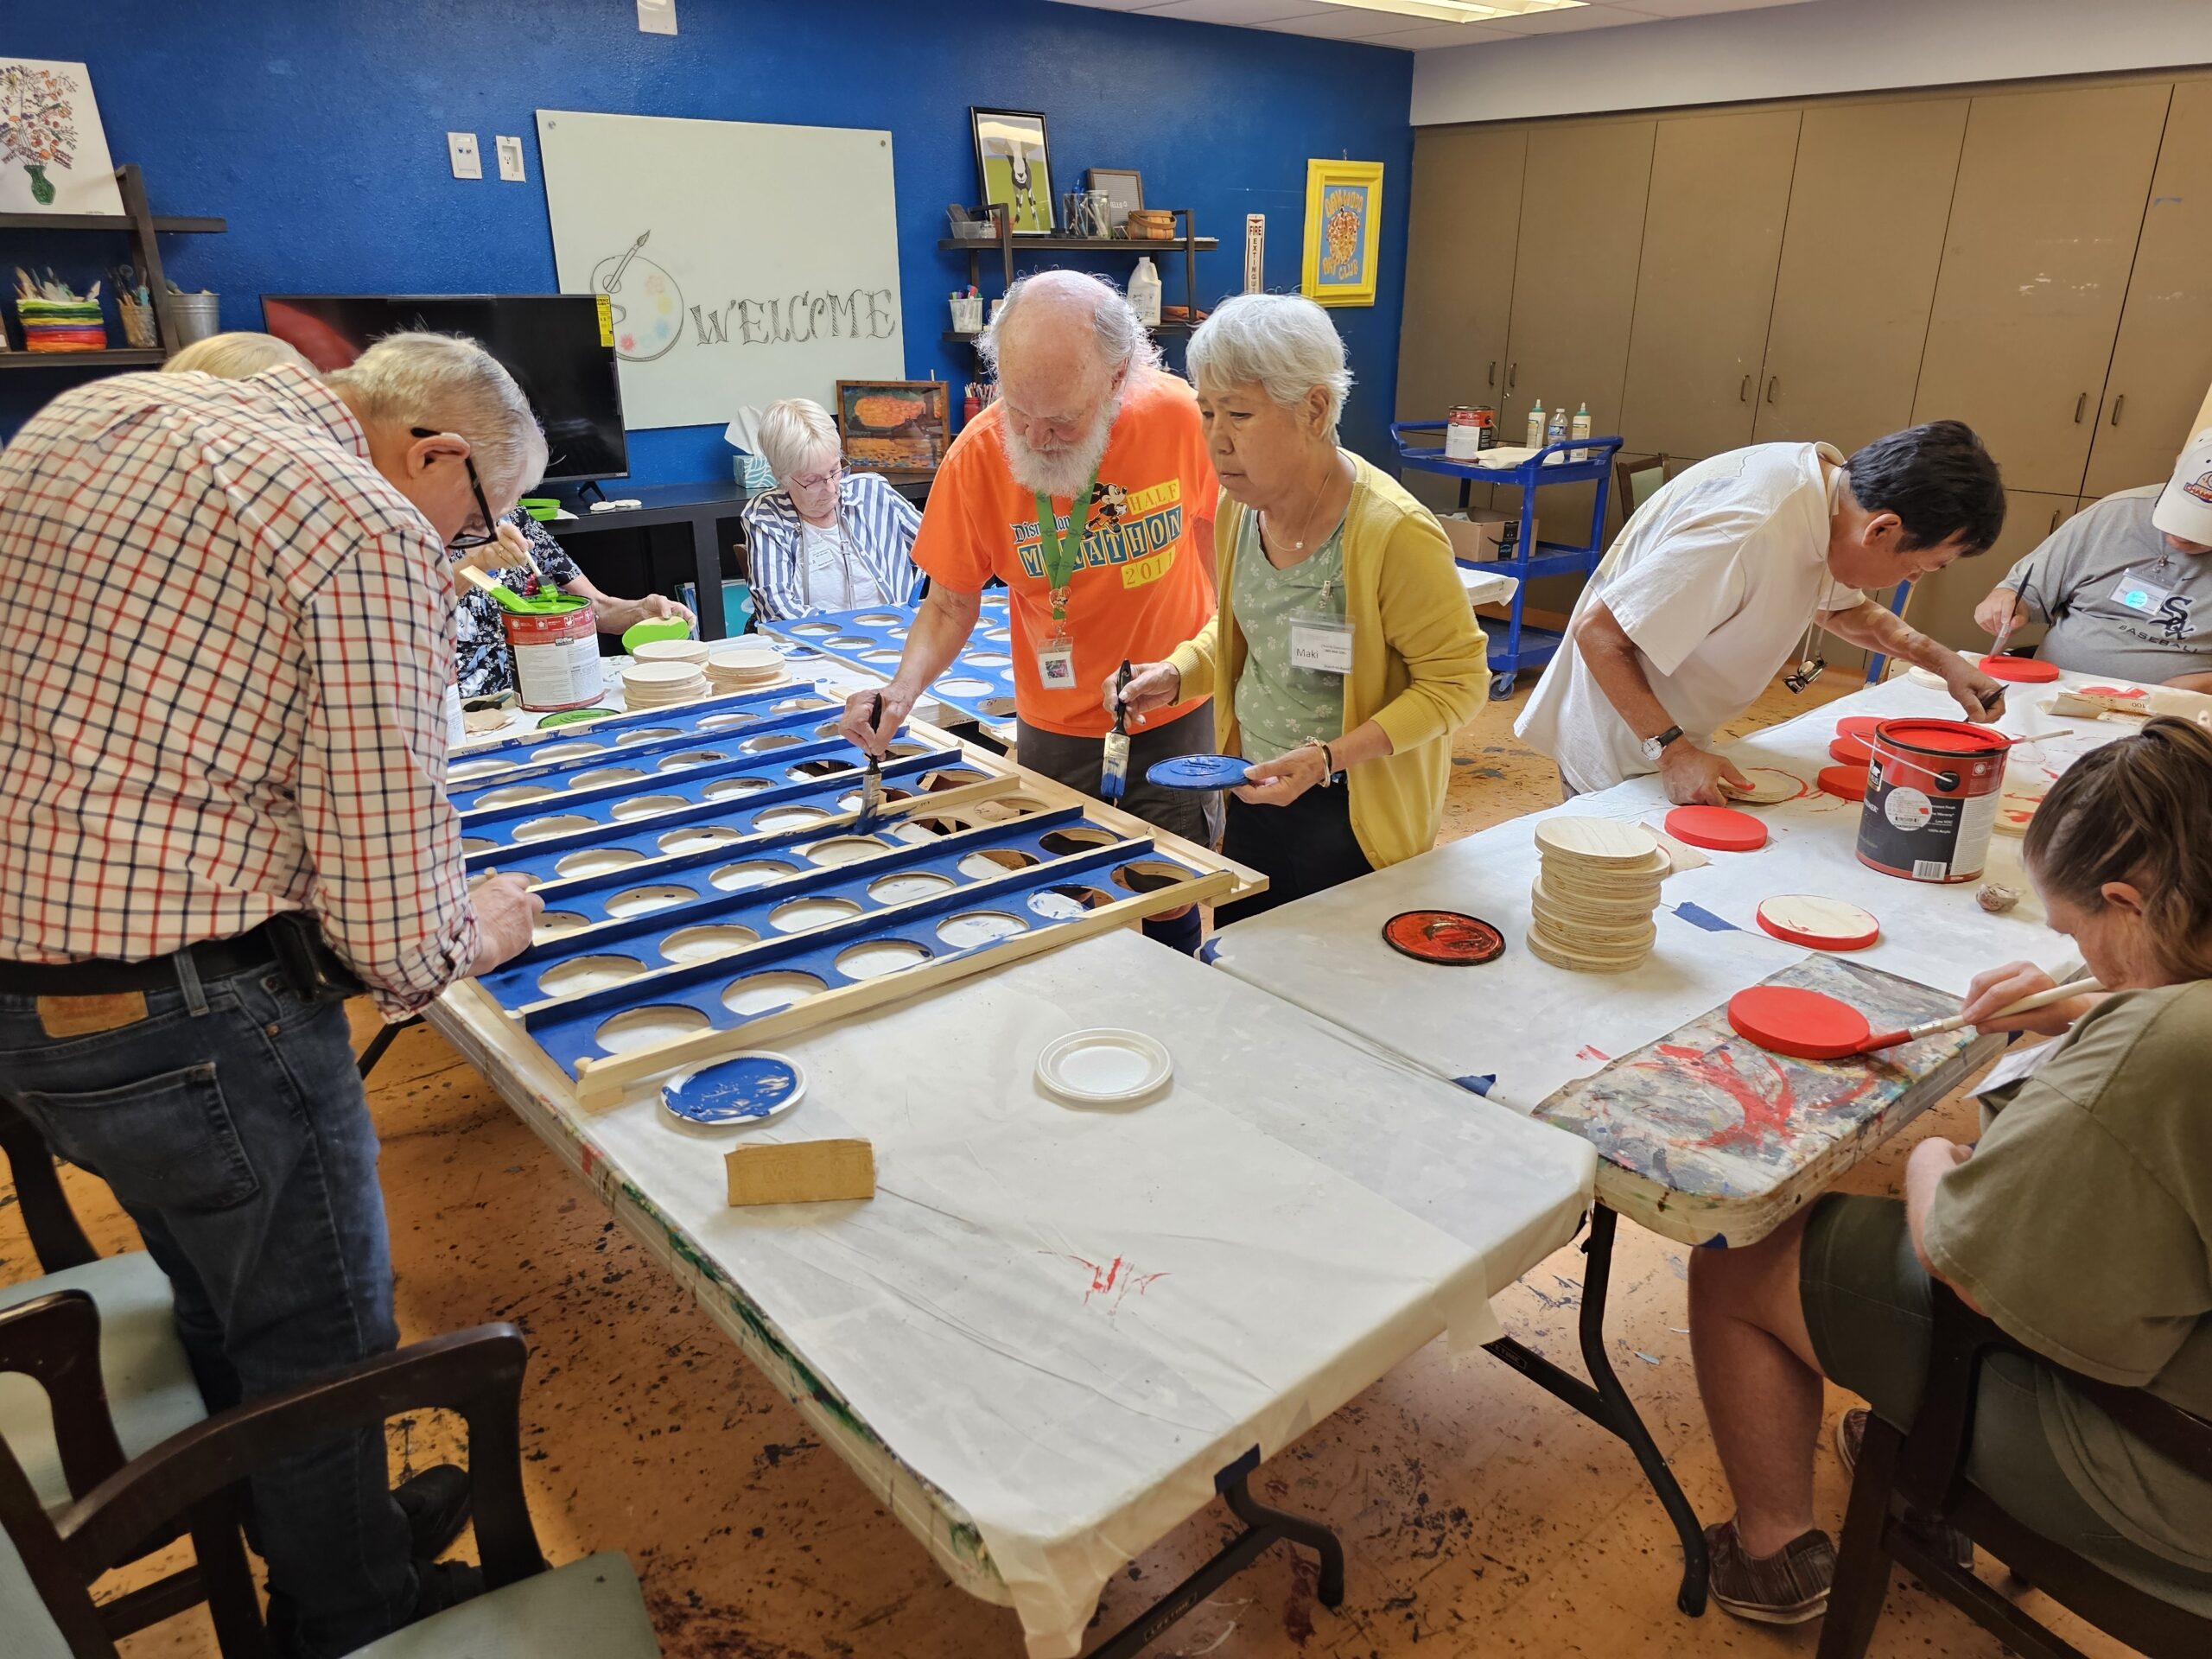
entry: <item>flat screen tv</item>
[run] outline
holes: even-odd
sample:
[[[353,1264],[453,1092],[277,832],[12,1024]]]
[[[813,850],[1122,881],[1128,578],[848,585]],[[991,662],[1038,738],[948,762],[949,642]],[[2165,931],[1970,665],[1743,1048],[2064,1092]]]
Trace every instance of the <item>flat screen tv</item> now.
[[[289,342],[324,372],[346,365],[374,340],[397,332],[423,330],[466,335],[479,341],[512,372],[535,410],[549,443],[546,484],[576,483],[627,476],[626,439],[614,347],[601,337],[597,298],[588,295],[491,295],[394,296],[264,295],[262,307],[266,331]]]

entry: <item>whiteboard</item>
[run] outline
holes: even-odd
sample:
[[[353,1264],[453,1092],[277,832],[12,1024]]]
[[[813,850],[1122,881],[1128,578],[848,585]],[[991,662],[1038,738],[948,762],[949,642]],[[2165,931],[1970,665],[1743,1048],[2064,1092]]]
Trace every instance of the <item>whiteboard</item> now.
[[[627,426],[640,429],[728,422],[739,408],[799,395],[834,409],[836,380],[905,378],[891,139],[888,130],[813,127],[542,110],[536,111],[543,173],[561,290],[607,293]]]

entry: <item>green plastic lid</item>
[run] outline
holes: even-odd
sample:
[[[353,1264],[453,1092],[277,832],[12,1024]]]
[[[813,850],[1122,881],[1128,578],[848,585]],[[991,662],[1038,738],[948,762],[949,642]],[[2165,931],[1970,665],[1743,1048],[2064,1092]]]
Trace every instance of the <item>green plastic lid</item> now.
[[[690,637],[690,624],[682,617],[662,617],[650,620],[633,625],[621,634],[621,643],[625,652],[634,652],[639,645],[655,641],[686,639]]]
[[[588,598],[555,591],[548,594],[524,596],[503,585],[493,590],[493,597],[504,611],[518,614],[546,615],[569,613],[590,604]]]
[[[546,715],[537,722],[538,728],[543,729],[594,721],[613,715],[619,711],[611,709],[594,707],[557,711]]]
[[[559,501],[553,498],[521,498],[517,504],[532,518],[542,522],[550,521],[556,517],[560,510]]]

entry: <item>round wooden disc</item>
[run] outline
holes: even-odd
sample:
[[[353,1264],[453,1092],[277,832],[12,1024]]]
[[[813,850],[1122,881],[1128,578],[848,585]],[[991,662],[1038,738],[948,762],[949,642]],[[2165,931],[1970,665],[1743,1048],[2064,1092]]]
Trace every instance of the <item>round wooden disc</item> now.
[[[1562,817],[1540,820],[1535,830],[1536,842],[1543,853],[1605,867],[1632,867],[1649,864],[1653,854],[1661,850],[1650,835],[1638,825],[1612,820],[1575,817]]]
[[[1547,874],[1539,876],[1531,889],[1533,901],[1554,912],[1577,919],[1601,922],[1618,918],[1643,920],[1656,907],[1661,896],[1656,886],[1639,891],[1589,893],[1558,882]]]
[[[1675,807],[1662,822],[1667,833],[1694,847],[1714,850],[1746,852],[1762,848],[1769,839],[1766,826],[1752,815],[1726,807],[1697,804]]]
[[[1821,769],[1817,777],[1818,786],[1822,792],[1847,800],[1863,800],[1868,785],[1868,768],[1864,766],[1848,766],[1838,765]]]
[[[1793,773],[1777,768],[1754,766],[1739,768],[1752,786],[1743,790],[1724,782],[1723,785],[1732,799],[1744,805],[1774,804],[1804,797],[1808,791],[1806,783]]]
[[[1547,943],[1539,931],[1532,930],[1526,938],[1525,943],[1531,954],[1554,966],[1574,972],[1611,973],[1630,971],[1648,958],[1648,950],[1619,959],[1594,959],[1569,954]]]
[[[1586,933],[1593,938],[1609,934],[1624,936],[1638,935],[1650,928],[1654,905],[1624,906],[1614,908],[1587,908],[1554,902],[1540,883],[1531,893],[1532,914],[1539,923],[1566,938]]]
[[[1869,743],[1856,737],[1840,735],[1829,742],[1828,752],[1831,759],[1840,764],[1866,766],[1871,760],[1871,747]]]
[[[1854,715],[1839,719],[1836,728],[1836,736],[1866,743],[1870,743],[1875,729],[1882,721],[1882,716]]]
[[[1773,1052],[1806,1059],[1832,1059],[1847,1056],[1872,1034],[1866,1016],[1840,1001],[1821,993],[1795,988],[1759,985],[1736,993],[1726,1006],[1730,1026],[1739,1036]]]
[[[1871,946],[1879,937],[1879,922],[1872,913],[1847,902],[1808,894],[1791,894],[1768,898],[1758,906],[1756,917],[1761,927],[1774,937],[1812,949],[1838,951],[1855,950]]]
[[[2061,676],[2056,664],[2035,658],[2011,657],[1983,656],[1978,665],[1989,677],[2003,682],[2026,683],[2044,683],[2056,681]]]
[[[1462,912],[1443,910],[1403,912],[1390,918],[1382,929],[1383,938],[1394,950],[1417,960],[1442,965],[1480,965],[1494,960],[1504,951],[1503,938],[1492,925]]]
[[[1554,856],[1546,852],[1541,858],[1542,868],[1557,875],[1562,881],[1581,886],[1638,885],[1660,880],[1672,872],[1672,861],[1666,850],[1654,843],[1650,854],[1636,863],[1603,867],[1568,856]]]

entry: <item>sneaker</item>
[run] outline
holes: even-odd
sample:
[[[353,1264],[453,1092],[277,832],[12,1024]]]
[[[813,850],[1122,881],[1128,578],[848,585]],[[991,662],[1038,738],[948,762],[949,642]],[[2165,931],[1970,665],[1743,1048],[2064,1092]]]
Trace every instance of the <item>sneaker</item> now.
[[[1974,1564],[1974,1544],[1965,1533],[1946,1524],[1930,1524],[1917,1512],[1908,1509],[1904,1519],[1916,1533],[1931,1543],[1951,1564],[1970,1570]],[[1847,1476],[1854,1476],[1871,1413],[1865,1408],[1847,1409],[1837,1421],[1834,1444]]]
[[[1849,1408],[1838,1418],[1834,1435],[1835,1447],[1847,1476],[1854,1475],[1871,1414],[1867,1408]]]
[[[467,1471],[450,1463],[426,1469],[395,1487],[392,1497],[408,1520],[411,1555],[421,1560],[435,1560],[453,1544],[468,1522],[471,1507],[471,1488]]]
[[[1714,1603],[1738,1618],[1768,1624],[1793,1625],[1817,1618],[1826,1611],[1836,1563],[1835,1549],[1828,1535],[1817,1528],[1804,1532],[1772,1556],[1753,1557],[1745,1551],[1732,1520],[1707,1527],[1704,1532],[1710,1559],[1710,1595]]]

